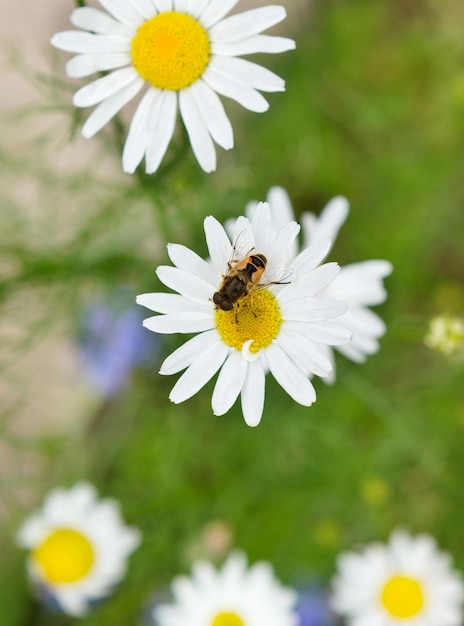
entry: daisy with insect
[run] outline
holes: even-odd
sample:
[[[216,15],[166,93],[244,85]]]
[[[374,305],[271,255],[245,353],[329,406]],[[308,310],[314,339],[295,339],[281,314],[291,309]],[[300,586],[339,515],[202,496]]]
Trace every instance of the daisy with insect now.
[[[336,263],[321,264],[331,245],[329,238],[322,239],[295,256],[290,252],[301,227],[291,220],[276,234],[272,227],[270,206],[260,202],[250,220],[242,216],[236,220],[234,234],[231,241],[222,225],[211,215],[204,220],[204,228],[210,258],[205,260],[183,245],[168,244],[168,254],[175,267],[160,266],[156,273],[163,284],[178,293],[149,293],[138,296],[137,302],[160,314],[144,320],[146,328],[159,333],[197,333],[164,361],[160,374],[174,374],[186,369],[170,393],[171,402],[179,403],[193,396],[219,371],[212,397],[213,412],[217,415],[225,414],[240,395],[243,415],[247,425],[254,426],[260,422],[264,406],[266,373],[270,373],[295,401],[309,407],[316,399],[314,387],[309,379],[311,375],[328,376],[332,366],[323,349],[323,345],[336,345],[350,341],[351,332],[336,321],[348,308],[344,302],[321,293],[334,280],[340,269]]]
[[[105,11],[90,7],[76,8],[71,15],[72,23],[82,30],[59,32],[52,39],[52,44],[59,49],[76,54],[67,64],[67,74],[73,78],[83,78],[102,71],[108,73],[78,90],[73,101],[76,107],[97,106],[84,123],[82,135],[91,138],[146,87],[146,91],[136,109],[123,150],[123,170],[132,174],[145,156],[146,173],[153,173],[158,169],[173,135],[178,109],[182,118],[196,159],[206,173],[216,170],[215,142],[227,151],[233,147],[233,130],[218,94],[232,99],[251,111],[262,112],[267,111],[268,103],[260,92],[285,91],[284,80],[261,66],[238,57],[243,54],[283,52],[295,48],[294,40],[282,37],[263,35],[263,31],[281,22],[286,14],[282,6],[266,6],[228,17],[228,13],[239,3],[235,0],[98,0]]]
[[[352,341],[338,345],[334,348],[353,362],[362,363],[371,355],[379,351],[379,340],[386,331],[385,322],[369,308],[383,303],[388,297],[382,280],[391,273],[393,268],[390,262],[382,259],[373,259],[343,266],[335,279],[324,288],[323,294],[346,302],[348,306],[347,310],[337,321],[347,327],[352,332]],[[301,217],[303,239],[301,248],[304,249],[325,237],[329,237],[333,245],[337,237],[339,230],[346,220],[349,212],[349,204],[346,198],[337,195],[323,209],[319,216],[309,212],[304,212]],[[267,197],[271,210],[273,232],[276,232],[294,219],[294,212],[288,195],[285,189],[276,186],[269,190]],[[323,346],[324,353],[332,364],[332,370],[323,380],[329,384],[335,382],[335,359],[331,346]],[[246,215],[251,216],[258,202],[250,202],[246,209]],[[297,254],[299,247],[296,239],[291,253]]]

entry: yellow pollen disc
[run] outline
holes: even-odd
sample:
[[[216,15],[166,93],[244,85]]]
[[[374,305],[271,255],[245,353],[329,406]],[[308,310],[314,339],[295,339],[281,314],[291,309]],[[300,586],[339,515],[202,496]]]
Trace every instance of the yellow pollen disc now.
[[[422,588],[418,581],[408,577],[402,576],[393,576],[385,585],[382,591],[381,600],[384,607],[392,616],[399,618],[409,618],[418,615],[424,607],[425,600]]]
[[[236,302],[232,311],[216,310],[215,315],[216,327],[224,342],[228,345],[238,350],[242,349],[243,344],[250,340],[254,341],[250,347],[250,352],[255,353],[271,344],[274,338],[278,335],[282,321],[282,317],[277,300],[269,290],[262,290],[243,297]]]
[[[235,613],[226,611],[228,612],[222,612],[216,615],[212,622],[211,626],[245,626],[244,621]]]
[[[32,557],[36,563],[40,565],[47,581],[51,583],[73,583],[85,577],[90,571],[94,562],[94,550],[88,539],[80,532],[70,529],[59,529],[52,532],[32,553]]]
[[[141,25],[132,41],[131,55],[133,65],[140,75],[153,86],[160,89],[179,90],[187,87],[201,77],[210,60],[210,43],[208,35],[204,28],[191,16],[173,11],[168,11],[155,16]]]

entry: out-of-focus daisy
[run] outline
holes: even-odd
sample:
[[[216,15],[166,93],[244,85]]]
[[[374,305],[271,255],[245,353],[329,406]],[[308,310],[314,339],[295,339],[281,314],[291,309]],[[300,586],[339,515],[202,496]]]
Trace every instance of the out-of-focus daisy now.
[[[464,351],[464,319],[457,316],[442,315],[433,318],[430,322],[428,330],[424,340],[426,346],[443,354],[449,355]]]
[[[233,148],[233,131],[218,94],[234,99],[247,109],[258,112],[267,111],[268,103],[259,92],[285,91],[284,81],[272,72],[238,56],[255,53],[279,53],[296,47],[291,39],[261,34],[267,29],[282,21],[286,14],[282,6],[265,6],[227,17],[239,0],[98,0],[106,12],[90,7],[76,8],[71,15],[71,22],[82,30],[60,32],[52,37],[52,44],[62,50],[77,54],[66,64],[69,77],[80,78],[102,71],[109,72],[78,90],[74,97],[76,107],[97,106],[85,123],[82,132],[86,138],[94,135],[146,86],[148,87],[133,117],[123,153],[123,169],[132,174],[144,157],[148,174],[157,170],[173,135],[178,107],[195,156],[203,171],[210,172],[216,169],[215,142],[226,150]]]
[[[309,375],[326,376],[332,367],[321,346],[339,344],[350,340],[350,331],[332,320],[345,313],[346,303],[320,294],[339,272],[337,263],[320,265],[330,247],[330,239],[322,239],[293,258],[289,253],[301,227],[295,222],[289,222],[277,234],[273,233],[269,204],[261,203],[256,209],[251,220],[240,216],[236,221],[232,243],[221,224],[212,215],[205,219],[204,225],[210,260],[206,261],[184,246],[168,244],[168,253],[175,267],[159,267],[156,272],[160,280],[179,294],[150,293],[139,296],[137,302],[161,314],[145,320],[144,324],[150,330],[161,333],[198,333],[165,360],[161,367],[160,374],[173,374],[186,369],[171,392],[170,399],[175,403],[182,402],[195,394],[220,370],[212,398],[213,411],[217,415],[226,414],[240,394],[245,422],[253,426],[258,424],[262,415],[265,393],[265,375],[269,370],[276,380],[295,401],[308,407],[317,399]],[[237,252],[237,241],[246,239],[247,245],[240,257],[258,253],[266,258],[265,268],[251,265],[239,272],[241,281],[248,286],[261,274],[259,284],[268,286],[237,299],[231,310],[223,310],[212,302],[226,274],[239,264],[229,261]],[[291,275],[282,281],[282,272],[291,267]]]
[[[338,558],[337,573],[333,581],[332,605],[335,611],[345,617],[349,626],[461,626],[463,619],[464,586],[460,575],[452,569],[450,556],[438,550],[435,540],[427,535],[412,536],[406,532],[397,530],[392,535],[387,545],[376,543],[367,546],[359,553],[345,553]]]
[[[297,597],[294,591],[281,585],[274,575],[271,565],[266,562],[260,562],[248,567],[245,555],[239,552],[234,552],[228,558],[220,570],[216,570],[208,561],[199,561],[194,564],[191,577],[183,576],[175,578],[171,586],[173,602],[155,607],[153,617],[157,626],[244,626],[297,626],[297,619],[294,610]]]
[[[87,483],[79,483],[69,490],[59,489],[52,490],[45,498],[42,508],[24,521],[17,534],[17,544],[30,550],[27,563],[29,576],[40,598],[46,602],[50,601],[63,612],[75,616],[81,616],[87,613],[92,604],[106,597],[125,575],[127,558],[140,544],[140,534],[137,529],[126,526],[121,518],[117,503],[109,499],[99,500],[95,489]]]
[[[343,266],[338,275],[324,290],[324,294],[347,302],[348,309],[337,321],[347,327],[353,333],[351,342],[339,345],[336,349],[349,359],[359,363],[364,362],[367,356],[376,353],[379,348],[379,339],[385,332],[386,328],[384,323],[378,315],[371,311],[369,307],[383,303],[387,296],[382,280],[392,272],[392,264],[384,260],[369,260]],[[303,236],[303,249],[325,237],[329,237],[333,244],[349,212],[349,205],[346,198],[339,196],[332,199],[324,208],[319,217],[309,212],[303,213],[301,217]],[[269,190],[267,199],[271,207],[273,227],[276,232],[295,217],[287,192],[281,187],[274,187]],[[333,352],[329,347],[323,347],[332,364],[332,372],[325,378],[325,382],[335,382],[335,364]],[[257,203],[250,203],[247,208],[247,215],[251,215]],[[293,252],[296,252],[297,241]]]
[[[78,344],[85,373],[91,387],[104,397],[112,398],[123,388],[133,370],[152,362],[158,349],[157,342],[151,342],[149,338],[155,338],[141,326],[142,318],[141,311],[133,304],[133,296],[124,290],[91,303],[84,311],[82,317]]]

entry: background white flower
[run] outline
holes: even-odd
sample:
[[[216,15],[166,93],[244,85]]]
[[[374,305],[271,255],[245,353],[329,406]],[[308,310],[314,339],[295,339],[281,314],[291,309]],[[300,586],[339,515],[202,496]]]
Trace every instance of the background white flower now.
[[[212,300],[221,283],[233,250],[232,244],[222,225],[211,216],[205,219],[204,226],[210,261],[205,261],[184,246],[168,244],[168,253],[175,267],[159,267],[156,272],[160,280],[179,294],[154,293],[144,294],[137,298],[138,303],[161,314],[147,319],[143,324],[151,331],[163,333],[198,333],[167,358],[161,366],[160,374],[173,374],[187,368],[171,391],[170,398],[175,403],[182,402],[195,394],[220,370],[212,398],[213,411],[217,415],[226,414],[240,394],[244,418],[248,425],[258,425],[262,415],[265,393],[265,376],[268,371],[295,401],[309,407],[316,399],[314,387],[309,379],[311,375],[326,376],[332,367],[323,350],[324,345],[336,345],[350,340],[351,333],[333,320],[346,311],[346,304],[321,293],[340,271],[336,263],[320,265],[330,247],[329,239],[322,239],[292,258],[291,251],[300,226],[291,220],[277,233],[273,232],[269,204],[260,202],[251,220],[241,216],[236,220],[233,241],[245,231],[251,248],[267,257],[267,265],[261,281],[265,284],[276,268],[292,267],[289,284],[271,284],[266,288],[240,299],[232,311],[216,310]]]
[[[30,550],[27,565],[30,578],[39,591],[51,596],[63,612],[76,616],[81,616],[88,612],[91,602],[100,600],[110,593],[114,587],[125,575],[127,558],[140,544],[140,534],[137,529],[126,526],[121,518],[117,502],[109,499],[99,500],[94,487],[86,483],[80,483],[69,489],[54,489],[46,496],[42,508],[24,521],[17,533],[17,544]]]
[[[379,350],[379,339],[385,334],[386,326],[382,319],[368,307],[383,303],[387,296],[382,280],[391,273],[393,268],[390,262],[383,260],[369,260],[343,266],[335,279],[324,289],[324,293],[347,303],[349,309],[336,321],[348,327],[352,334],[352,341],[338,346],[335,348],[349,359],[359,363],[364,362],[368,356]],[[309,212],[304,212],[301,217],[303,236],[303,248],[315,243],[322,238],[329,237],[333,245],[337,237],[339,230],[346,220],[349,212],[349,204],[346,198],[337,196],[326,205],[318,217]],[[281,187],[272,187],[268,193],[267,199],[271,208],[273,224],[276,232],[295,217],[288,193]],[[328,382],[335,382],[335,362],[332,348],[323,348],[332,364],[332,371],[324,380]],[[257,204],[253,202],[247,206],[247,214],[251,214]],[[292,252],[296,254],[297,241]]]
[[[145,155],[147,173],[153,173],[158,169],[174,132],[178,107],[194,153],[203,171],[210,172],[216,169],[215,142],[227,150],[233,147],[233,131],[218,94],[234,99],[247,109],[258,112],[266,111],[269,105],[259,91],[269,92],[284,91],[284,81],[275,74],[256,64],[238,57],[243,54],[284,52],[295,47],[294,41],[286,38],[260,34],[285,18],[285,8],[278,6],[266,6],[225,18],[239,0],[130,0],[98,0],[106,12],[90,7],[76,8],[71,15],[72,24],[83,30],[60,32],[53,36],[52,43],[56,48],[77,54],[66,64],[69,77],[80,78],[102,71],[109,72],[78,90],[73,101],[76,107],[97,106],[84,124],[82,132],[87,139],[95,134],[148,84],[148,88],[135,112],[123,152],[123,169],[132,174]]]
[[[239,551],[230,554],[221,569],[217,570],[207,561],[199,561],[194,564],[191,577],[184,576],[176,578],[171,585],[173,600],[172,604],[164,604],[155,608],[153,616],[157,626],[240,626],[296,626],[297,620],[295,609],[297,598],[296,592],[281,585],[274,575],[271,565],[266,562],[258,562],[248,568],[245,555]]]
[[[335,611],[346,618],[349,626],[462,626],[463,616],[464,586],[459,573],[452,570],[450,556],[439,551],[433,538],[427,535],[412,536],[404,531],[396,530],[386,545],[375,543],[367,546],[359,554],[350,552],[340,555],[337,561],[337,573],[333,581],[332,604]]]

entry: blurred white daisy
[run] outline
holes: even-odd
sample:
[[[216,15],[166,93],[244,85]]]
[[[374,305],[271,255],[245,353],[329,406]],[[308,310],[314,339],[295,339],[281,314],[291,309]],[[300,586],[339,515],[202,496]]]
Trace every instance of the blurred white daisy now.
[[[92,603],[97,602],[107,596],[125,575],[127,558],[140,544],[140,534],[137,529],[124,525],[117,503],[109,499],[99,500],[95,489],[87,483],[80,483],[68,490],[55,488],[46,496],[42,508],[25,520],[17,533],[17,544],[30,550],[27,563],[29,577],[40,597],[48,599],[62,611],[72,616],[81,616],[87,613]]]
[[[382,280],[392,272],[392,264],[384,260],[369,260],[343,266],[338,275],[324,290],[324,294],[341,300],[347,303],[349,309],[336,321],[347,327],[353,333],[351,342],[337,346],[337,350],[349,359],[359,363],[364,362],[367,356],[376,353],[379,348],[379,339],[387,331],[383,320],[368,308],[382,303],[386,300],[387,294]],[[303,248],[310,246],[322,238],[329,237],[333,245],[340,229],[349,214],[349,204],[346,198],[337,196],[326,205],[318,217],[308,212],[303,213],[301,217],[303,236]],[[281,187],[274,187],[269,190],[267,198],[271,208],[274,233],[276,232],[295,217],[287,192]],[[325,378],[325,382],[335,382],[335,362],[332,349],[324,346],[324,350],[332,365],[332,372]],[[247,215],[251,215],[257,203],[252,201],[247,207]],[[293,253],[297,252],[298,245],[295,239]]]
[[[157,626],[244,626],[296,626],[297,620],[295,609],[297,598],[296,592],[283,586],[275,577],[271,565],[266,562],[258,562],[248,568],[245,555],[240,552],[233,552],[228,558],[220,570],[216,570],[208,561],[199,561],[194,564],[191,577],[183,576],[175,578],[171,586],[173,601],[169,604],[162,604],[154,608],[153,617]]]
[[[459,573],[452,570],[450,556],[438,550],[435,540],[427,535],[410,536],[407,532],[396,530],[392,535],[387,545],[376,543],[367,546],[359,553],[345,553],[339,556],[337,563],[337,573],[333,581],[332,604],[335,611],[346,619],[349,626],[462,626],[463,619],[464,586]]]
[[[147,85],[147,90],[134,114],[123,152],[123,170],[132,174],[145,156],[147,173],[157,171],[173,135],[178,107],[195,156],[203,171],[210,172],[216,169],[215,142],[226,150],[233,148],[233,131],[218,94],[234,99],[247,109],[258,112],[267,111],[268,103],[259,91],[270,92],[285,91],[284,80],[261,66],[238,57],[243,54],[262,53],[278,53],[295,48],[293,39],[260,34],[284,19],[286,14],[282,6],[265,6],[225,18],[239,0],[98,0],[106,12],[90,7],[76,8],[71,15],[71,22],[82,31],[62,31],[52,37],[52,44],[59,49],[76,54],[66,65],[69,77],[80,78],[103,71],[108,73],[78,90],[73,101],[76,107],[97,106],[83,126],[82,133],[87,138],[92,137]]]
[[[184,246],[168,244],[168,253],[175,267],[160,266],[157,270],[158,279],[179,294],[149,293],[137,297],[138,303],[161,314],[144,320],[144,326],[157,333],[198,333],[165,360],[161,367],[160,374],[174,374],[187,368],[171,391],[170,398],[174,403],[182,402],[195,394],[220,370],[212,397],[213,412],[217,415],[226,414],[240,394],[244,419],[249,426],[258,425],[262,415],[265,393],[265,376],[268,371],[295,401],[309,407],[316,399],[315,389],[308,377],[312,375],[326,376],[332,367],[321,346],[338,344],[349,341],[351,334],[346,328],[332,321],[346,311],[346,304],[321,293],[339,272],[337,263],[320,265],[331,245],[328,238],[320,240],[295,257],[289,253],[301,227],[295,222],[288,222],[277,234],[273,233],[269,204],[260,203],[250,221],[243,216],[236,219],[233,245],[221,224],[212,215],[205,219],[204,226],[210,260],[206,261]],[[267,262],[259,284],[268,286],[238,298],[230,310],[223,310],[212,302],[229,268],[236,267],[229,261],[236,252],[238,239],[248,241],[240,256],[263,254]],[[261,273],[249,267],[240,276],[244,281],[246,273],[253,278]],[[277,285],[274,281],[280,280],[289,267],[290,278]]]

